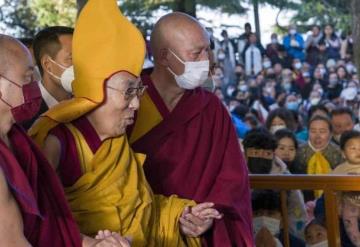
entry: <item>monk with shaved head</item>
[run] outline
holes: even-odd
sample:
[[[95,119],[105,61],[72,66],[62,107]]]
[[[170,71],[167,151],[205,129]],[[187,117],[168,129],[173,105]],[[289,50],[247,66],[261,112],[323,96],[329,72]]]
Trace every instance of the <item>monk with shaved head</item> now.
[[[129,129],[130,141],[135,151],[145,153],[147,157],[144,166],[145,174],[155,193],[167,195],[177,194],[182,197],[199,201],[210,201],[215,203],[217,209],[224,214],[223,218],[214,222],[212,230],[202,236],[202,246],[253,246],[251,219],[250,194],[247,168],[237,140],[237,136],[228,113],[223,105],[214,94],[205,91],[202,87],[209,75],[209,50],[210,43],[208,34],[197,20],[183,13],[176,12],[164,16],[156,23],[151,36],[151,46],[154,57],[155,66],[151,75],[142,75],[142,81],[148,88],[140,103],[140,108],[133,126]],[[196,232],[196,219],[182,219],[190,230]]]
[[[14,38],[0,34],[0,174],[0,232],[1,246],[14,247],[32,246],[43,247],[52,246],[56,247],[101,246],[114,246],[123,247],[128,246],[127,241],[116,234],[106,232],[106,236],[102,236],[102,239],[96,240],[89,237],[81,236],[75,221],[67,204],[63,190],[55,172],[38,148],[26,134],[19,124],[32,118],[39,109],[41,101],[41,94],[37,82],[33,80],[34,72],[34,67],[30,53],[27,48]]]

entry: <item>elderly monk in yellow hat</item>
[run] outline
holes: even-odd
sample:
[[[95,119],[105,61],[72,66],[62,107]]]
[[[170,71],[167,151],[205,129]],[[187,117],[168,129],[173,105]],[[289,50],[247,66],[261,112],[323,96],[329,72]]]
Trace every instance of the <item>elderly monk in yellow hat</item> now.
[[[139,106],[139,98],[146,88],[141,84],[139,77],[144,60],[145,44],[141,34],[119,11],[116,0],[90,0],[83,9],[76,24],[73,43],[73,59],[75,74],[73,85],[74,98],[64,102],[51,109],[40,118],[30,131],[31,135],[41,146],[60,177],[73,213],[82,233],[95,236],[100,229],[107,229],[132,239],[132,246],[200,246],[199,236],[211,227],[214,219],[219,219],[223,216],[213,208],[213,203],[196,204],[192,201],[171,197],[157,196],[153,194],[145,178],[142,166],[146,156],[132,152],[125,134],[126,127],[133,123],[134,115]],[[194,222],[198,227],[193,228]]]

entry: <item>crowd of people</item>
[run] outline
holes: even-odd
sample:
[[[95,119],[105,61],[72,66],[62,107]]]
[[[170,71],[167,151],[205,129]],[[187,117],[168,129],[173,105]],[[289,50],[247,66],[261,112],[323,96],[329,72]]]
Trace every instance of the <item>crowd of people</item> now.
[[[223,39],[219,42],[212,34],[211,28],[208,30],[213,42],[212,50],[214,57],[212,76],[214,87],[214,92],[228,109],[230,113],[246,158],[250,174],[308,174],[312,175],[325,174],[359,174],[360,155],[359,136],[359,117],[360,87],[357,70],[354,61],[352,33],[338,33],[330,23],[322,27],[316,25],[312,27],[305,39],[303,34],[299,33],[295,25],[291,25],[281,41],[276,33],[271,34],[271,43],[264,48],[252,31],[250,23],[246,23],[244,33],[234,41],[229,39],[226,29],[221,34]],[[294,213],[287,216],[290,224],[290,246],[328,246],[325,223],[322,191],[292,191],[288,196],[289,211]],[[270,241],[274,235],[273,246],[281,246],[284,242],[283,232],[279,223],[281,218],[279,192],[269,191],[253,191],[254,228],[256,239]],[[338,206],[339,210],[342,246],[359,246],[358,221],[357,214],[350,214],[351,210],[358,212],[360,205],[356,193],[342,193]]]

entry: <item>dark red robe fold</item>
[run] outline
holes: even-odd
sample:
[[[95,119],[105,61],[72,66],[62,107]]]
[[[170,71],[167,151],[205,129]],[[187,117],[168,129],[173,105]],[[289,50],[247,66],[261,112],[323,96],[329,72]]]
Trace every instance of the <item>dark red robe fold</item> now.
[[[67,204],[62,187],[55,172],[38,148],[26,134],[21,127],[14,125],[8,136],[15,152],[11,152],[7,146],[0,140],[0,166],[3,171],[9,187],[14,197],[18,203],[22,215],[24,228],[24,235],[33,247],[43,247],[76,247],[81,246],[81,236],[75,221]]]
[[[149,76],[145,76],[142,81],[149,86],[149,95],[160,111],[163,117],[163,121],[134,143],[133,147],[135,151],[147,154],[147,158],[144,165],[145,174],[155,193],[167,195],[176,194],[181,197],[192,199],[199,202],[214,202],[219,210],[225,215],[224,219],[216,222],[211,233],[207,234],[203,242],[204,246],[228,247],[233,246],[253,246],[252,226],[249,183],[247,167],[239,146],[238,140],[230,117],[227,111],[220,101],[214,95],[199,88],[194,90],[186,91],[184,95],[172,113],[165,111],[163,102],[152,83]]]

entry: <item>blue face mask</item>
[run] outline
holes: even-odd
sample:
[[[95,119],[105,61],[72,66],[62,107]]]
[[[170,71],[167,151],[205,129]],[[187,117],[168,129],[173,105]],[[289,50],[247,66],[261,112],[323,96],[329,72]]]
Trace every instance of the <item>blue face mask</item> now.
[[[291,102],[289,102],[286,104],[286,108],[290,110],[297,111],[299,107],[299,103],[295,101]]]

